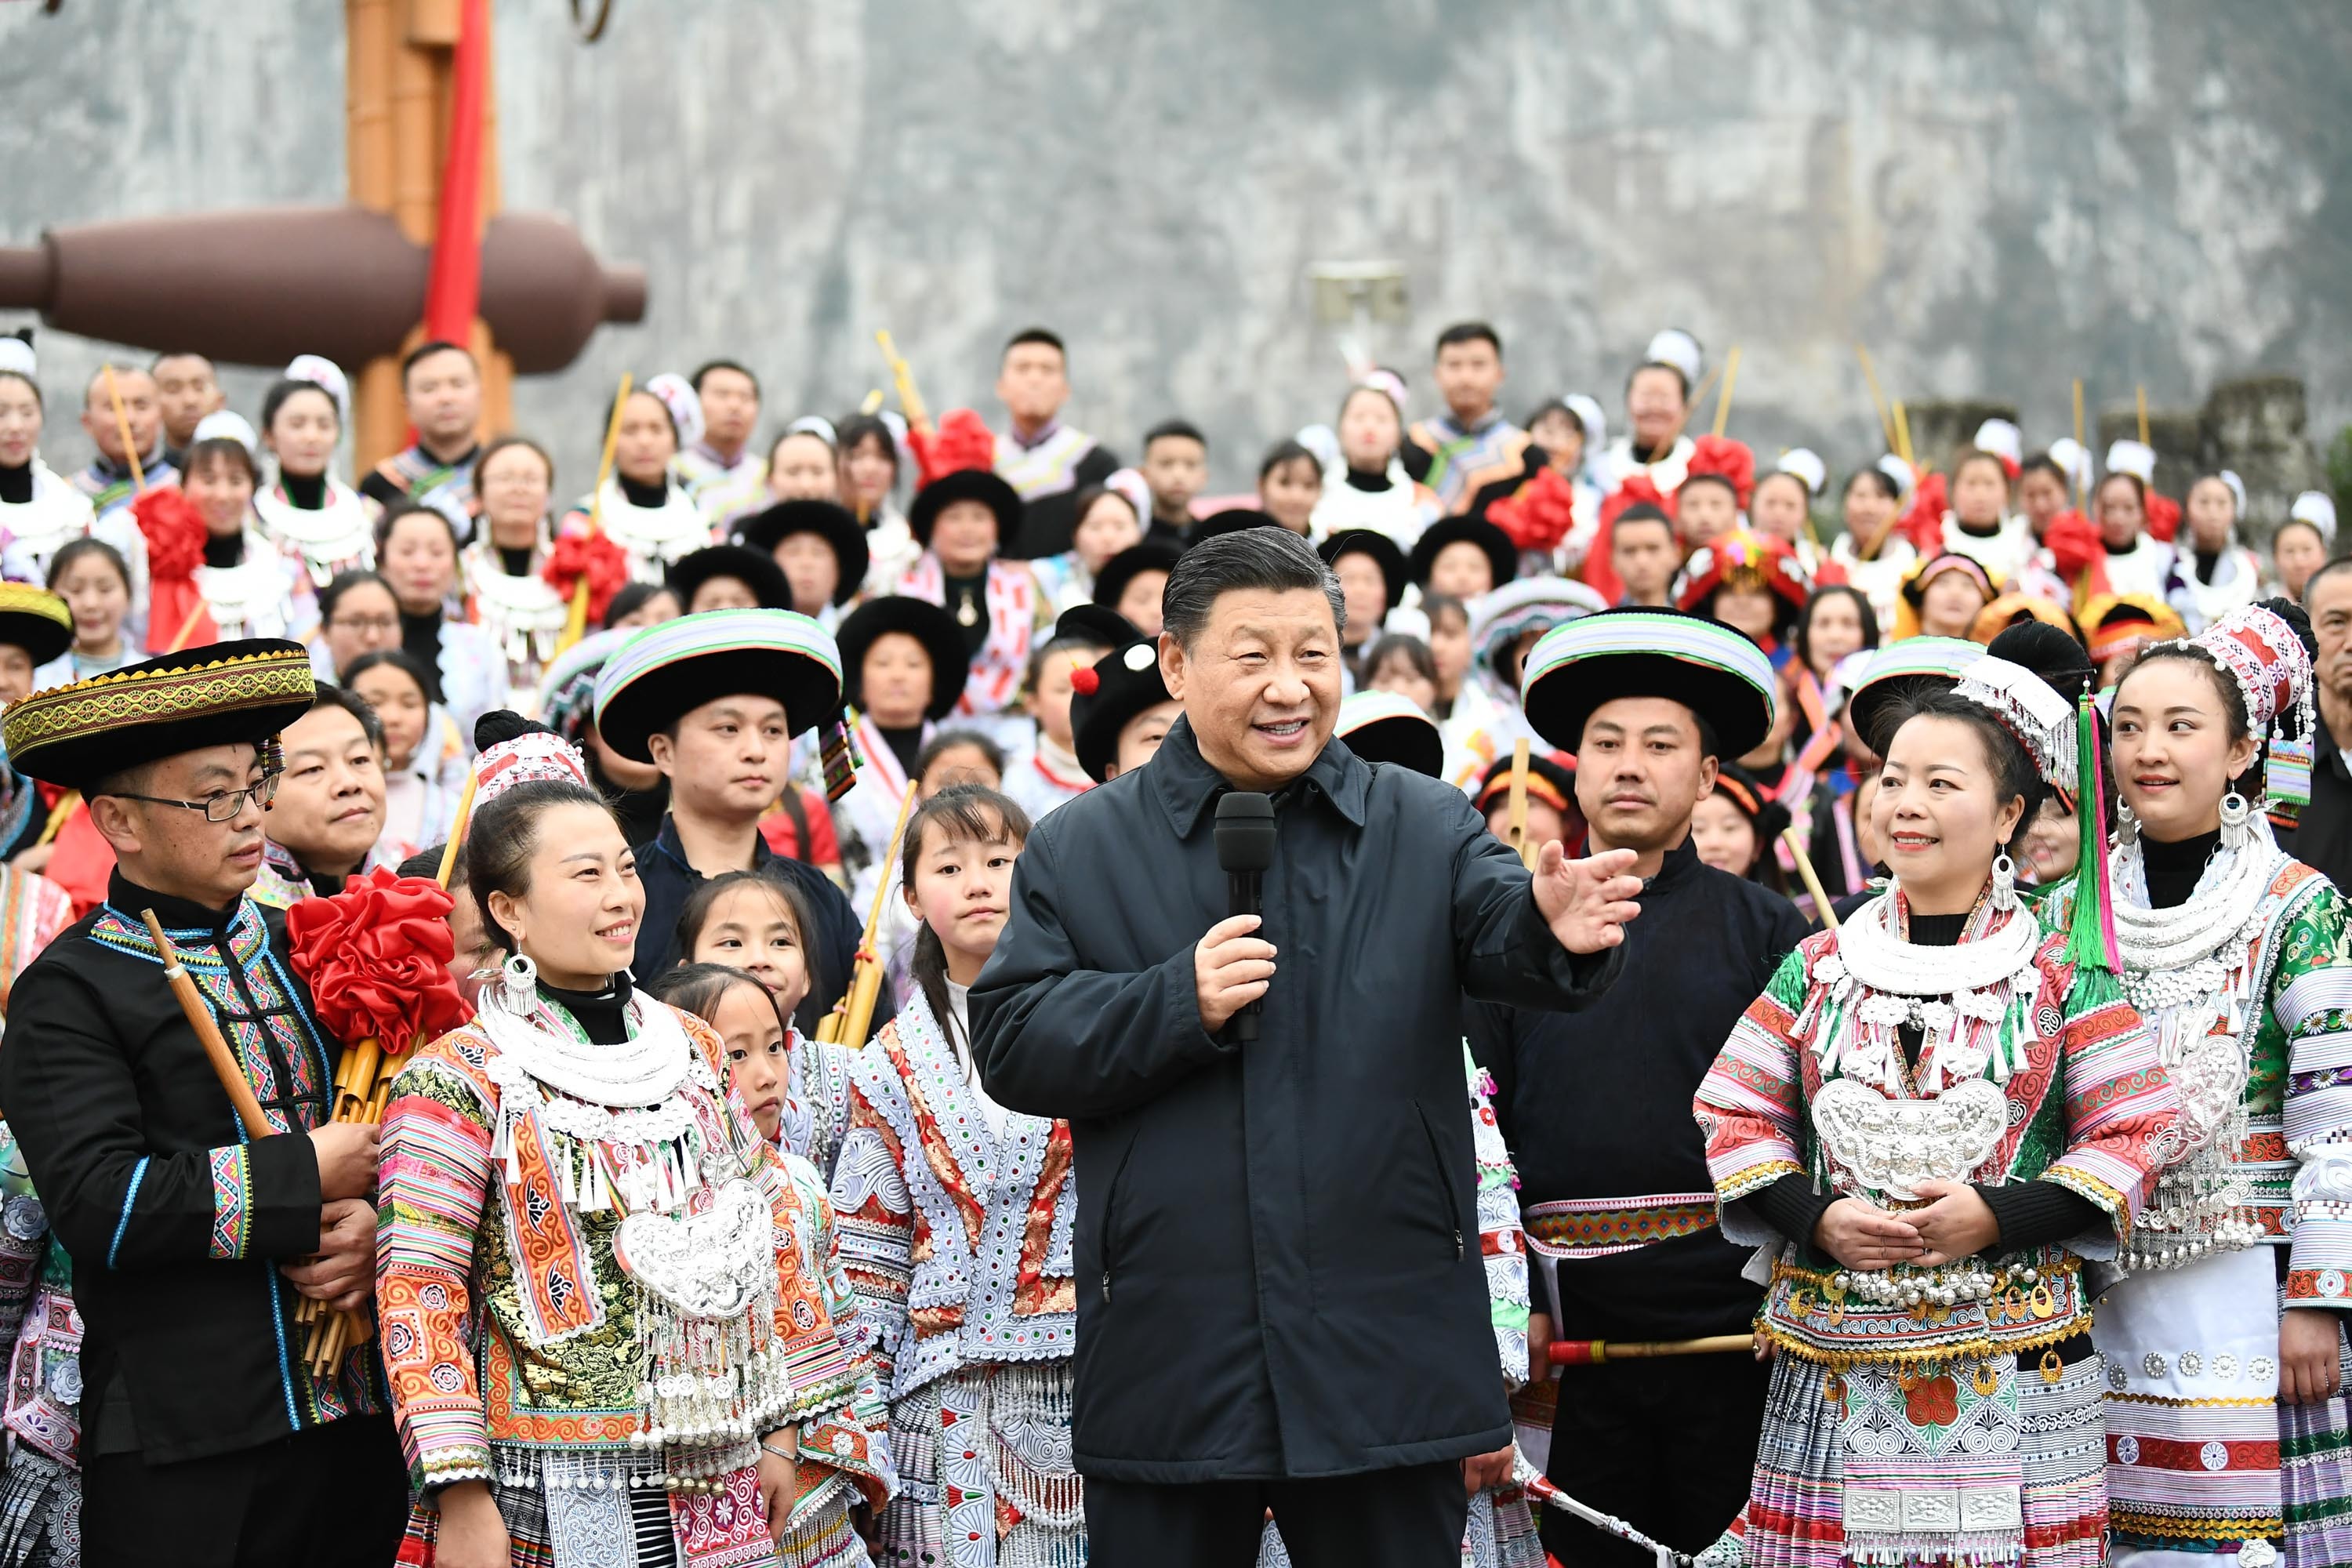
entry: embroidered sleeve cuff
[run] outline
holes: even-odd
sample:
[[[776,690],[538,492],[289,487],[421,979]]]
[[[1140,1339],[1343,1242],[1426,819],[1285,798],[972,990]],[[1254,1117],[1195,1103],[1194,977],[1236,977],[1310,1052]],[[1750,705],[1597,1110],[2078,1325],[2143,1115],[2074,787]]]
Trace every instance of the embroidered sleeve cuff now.
[[[2286,1304],[2296,1307],[2335,1309],[2352,1308],[2352,1268],[2342,1264],[2322,1268],[2291,1267],[2284,1290]]]
[[[467,1480],[494,1480],[490,1451],[486,1443],[477,1444],[454,1444],[439,1447],[422,1457],[412,1468],[412,1480],[419,1491],[430,1498],[447,1487]]]
[[[252,1239],[251,1172],[247,1145],[239,1144],[212,1149],[208,1158],[213,1203],[213,1213],[209,1255],[213,1260],[238,1260],[246,1257]]]
[[[317,1250],[323,1201],[314,1145],[305,1133],[270,1136],[242,1146],[248,1177],[247,1198],[248,1238],[244,1257],[278,1258],[308,1255]],[[215,1166],[215,1240],[217,1244],[218,1173]]]

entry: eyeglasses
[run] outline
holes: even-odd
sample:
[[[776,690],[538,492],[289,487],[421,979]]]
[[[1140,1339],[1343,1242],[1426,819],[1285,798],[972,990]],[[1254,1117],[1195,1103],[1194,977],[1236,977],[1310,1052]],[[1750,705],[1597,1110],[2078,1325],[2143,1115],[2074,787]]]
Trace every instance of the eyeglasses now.
[[[264,775],[259,782],[247,788],[211,795],[201,800],[194,801],[116,792],[106,792],[119,798],[167,805],[202,812],[208,822],[223,824],[234,821],[241,815],[248,797],[266,810],[276,795],[281,775],[275,772]]]
[[[357,631],[392,632],[399,629],[400,623],[395,616],[338,616],[328,622],[332,628]]]

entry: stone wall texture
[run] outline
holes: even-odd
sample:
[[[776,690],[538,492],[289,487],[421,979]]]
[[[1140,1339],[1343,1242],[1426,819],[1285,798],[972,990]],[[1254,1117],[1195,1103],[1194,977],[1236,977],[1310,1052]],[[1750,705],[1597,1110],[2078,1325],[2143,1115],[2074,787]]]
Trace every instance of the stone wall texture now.
[[[2221,6],[2187,0],[1963,0],[1906,9],[1858,0],[621,0],[601,44],[578,43],[564,0],[498,0],[498,85],[508,205],[566,213],[604,257],[650,267],[652,302],[643,327],[604,330],[572,370],[518,389],[518,423],[555,446],[569,490],[583,487],[612,382],[731,353],[762,372],[773,426],[799,412],[841,413],[885,378],[870,333],[892,328],[935,408],[988,398],[996,346],[1013,328],[1049,321],[1073,340],[1074,418],[1129,452],[1144,426],[1180,412],[1209,430],[1217,483],[1243,486],[1269,439],[1334,413],[1343,374],[1307,279],[1314,260],[1393,257],[1410,271],[1411,322],[1380,329],[1376,351],[1407,369],[1426,412],[1429,340],[1448,320],[1484,315],[1507,336],[1513,413],[1551,393],[1589,389],[1618,415],[1624,371],[1654,327],[1685,325],[1717,356],[1743,345],[1732,430],[1767,451],[1804,441],[1844,470],[1879,448],[1854,343],[1868,343],[1890,395],[2014,404],[2036,445],[2068,427],[2070,379],[2085,378],[2095,414],[2127,409],[2138,383],[2155,408],[2196,416],[2217,384],[2261,373],[2299,378],[2320,440],[2352,416],[2352,9],[2335,0]],[[329,0],[67,0],[58,16],[0,3],[0,241],[106,216],[342,197],[341,8]],[[45,379],[65,391],[96,363],[97,345],[51,337]],[[53,436],[52,461],[80,459],[78,433]],[[263,375],[231,384],[250,413]]]

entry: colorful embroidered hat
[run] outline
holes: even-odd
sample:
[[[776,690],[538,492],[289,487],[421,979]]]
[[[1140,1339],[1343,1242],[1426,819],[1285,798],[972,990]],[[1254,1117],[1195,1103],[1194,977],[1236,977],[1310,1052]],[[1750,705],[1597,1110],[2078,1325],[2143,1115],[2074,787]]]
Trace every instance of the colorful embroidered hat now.
[[[476,723],[474,737],[478,751],[473,763],[476,810],[518,784],[541,782],[561,782],[590,785],[584,755],[551,730],[506,709],[485,713]]]
[[[1955,695],[1990,711],[2030,755],[2041,778],[2073,795],[2078,786],[2075,706],[2031,668],[1989,653],[1969,665],[1954,689]]]
[[[251,639],[203,646],[27,696],[8,708],[0,726],[9,761],[18,772],[45,782],[83,790],[127,769],[209,745],[246,743],[266,748],[278,733],[310,709],[318,688],[307,649],[298,643],[275,639]]]
[[[2134,653],[2150,642],[2181,639],[2187,629],[2179,614],[2159,599],[2147,595],[2118,595],[2110,594],[2092,596],[2084,605],[2080,622],[2093,659],[2100,665]]]
[[[1916,636],[1885,645],[1869,655],[1863,669],[1848,690],[1846,710],[1849,727],[1874,754],[1883,756],[1891,736],[1877,732],[1895,703],[1928,689],[1951,688],[1969,666],[1985,657],[1986,648],[1971,640]]]
[[[788,731],[794,736],[839,716],[842,704],[842,658],[833,637],[811,619],[789,611],[741,608],[689,615],[639,630],[606,659],[596,683],[594,719],[600,739],[623,758],[651,762],[650,737],[696,708],[717,699],[742,692],[773,697],[786,707]]]
[[[2258,736],[2291,739],[2311,733],[2315,721],[2313,654],[2306,637],[2280,610],[2293,608],[2284,600],[2245,605],[2226,614],[2189,642],[2203,649],[2234,679],[2245,705],[2250,731]]]
[[[994,472],[994,437],[976,413],[967,408],[948,412],[934,432],[918,432],[912,437],[918,461],[918,489],[907,513],[909,529],[918,542],[927,547],[940,511],[955,500],[978,500],[988,506],[997,520],[999,550],[1012,542],[1023,519],[1024,502],[1012,485]]]
[[[1508,648],[1528,634],[1539,635],[1608,608],[1606,601],[1589,585],[1555,575],[1517,579],[1502,584],[1475,604],[1469,631],[1474,666],[1498,694],[1516,699],[1518,681],[1515,677],[1507,681],[1500,662]]]
[[[1074,694],[1071,706],[1073,748],[1085,772],[1098,784],[1107,781],[1118,759],[1119,736],[1129,721],[1151,708],[1171,700],[1160,672],[1155,639],[1143,638],[1129,628],[1131,637],[1089,667],[1073,671]]]
[[[688,553],[669,567],[665,583],[686,610],[691,611],[696,593],[713,581],[730,578],[741,583],[765,609],[791,610],[793,603],[790,586],[782,572],[769,553],[740,544],[709,545]]]
[[[0,643],[22,648],[37,668],[60,657],[72,645],[73,625],[70,610],[62,596],[27,584],[0,583]]]
[[[860,592],[870,567],[870,551],[866,533],[852,512],[836,503],[812,499],[782,501],[739,522],[734,531],[737,542],[769,556],[787,539],[802,533],[816,534],[832,547],[839,567],[839,578],[831,601],[836,606],[845,605]]]
[[[1764,786],[1760,780],[1733,761],[1719,761],[1713,793],[1728,803],[1747,819],[1757,836],[1760,854],[1773,854],[1771,847],[1791,822],[1790,809]]]
[[[1780,539],[1743,528],[1736,530],[1693,552],[1685,566],[1676,595],[1676,607],[1688,612],[1702,612],[1717,592],[1725,588],[1768,591],[1775,599],[1775,622],[1785,637],[1810,597],[1810,584],[1793,549]]]
[[[1622,608],[1587,616],[1547,633],[1528,657],[1522,685],[1522,705],[1534,730],[1553,746],[1570,752],[1580,750],[1586,722],[1600,706],[1620,698],[1655,697],[1680,702],[1700,717],[1715,733],[1721,757],[1735,758],[1752,751],[1771,733],[1777,710],[1777,681],[1767,656],[1745,636],[1715,621],[1688,613],[1655,608]]]
[[[2081,644],[2081,633],[2071,614],[2062,605],[2038,594],[2009,593],[1994,599],[1980,612],[1971,630],[1970,641],[1989,645],[2002,630],[2028,620],[2037,621],[2059,630]]]
[[[1567,837],[1571,843],[1581,839],[1587,826],[1575,795],[1576,760],[1573,755],[1530,753],[1525,789],[1529,798],[1549,805],[1568,820],[1571,827]],[[1472,802],[1483,816],[1508,796],[1514,759],[1505,754],[1487,766],[1474,793]]]
[[[1438,726],[1419,705],[1395,692],[1362,690],[1347,697],[1341,704],[1334,733],[1366,763],[1396,764],[1433,778],[1443,776],[1444,746]]]
[[[593,726],[596,679],[608,658],[641,628],[622,627],[591,633],[557,656],[545,671],[541,686],[538,708],[546,723],[565,740],[579,745]]]
[[[1328,537],[1316,549],[1327,565],[1336,568],[1340,558],[1349,554],[1362,554],[1373,561],[1381,571],[1386,589],[1388,608],[1393,610],[1400,605],[1412,580],[1404,552],[1392,538],[1374,529],[1347,529]]]
[[[952,710],[963,694],[971,652],[961,629],[945,608],[911,596],[893,595],[867,600],[845,619],[835,632],[845,699],[852,707],[865,708],[861,684],[864,660],[876,641],[885,634],[898,633],[911,637],[925,648],[932,666],[932,690],[925,711],[931,720],[942,719]]]
[[[1450,544],[1465,542],[1476,546],[1487,556],[1491,575],[1490,591],[1513,580],[1518,572],[1518,552],[1512,539],[1501,527],[1482,518],[1459,517],[1441,520],[1426,528],[1414,544],[1409,558],[1409,580],[1425,591],[1438,555]]]

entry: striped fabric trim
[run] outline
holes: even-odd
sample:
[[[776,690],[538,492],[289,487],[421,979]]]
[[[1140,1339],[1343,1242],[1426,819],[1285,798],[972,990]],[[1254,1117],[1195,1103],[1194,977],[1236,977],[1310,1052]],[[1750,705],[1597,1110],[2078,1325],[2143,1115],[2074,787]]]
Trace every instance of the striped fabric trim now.
[[[114,1268],[143,1178],[150,1163],[150,1157],[143,1156],[138,1161],[130,1179],[118,1224],[110,1245],[107,1262],[110,1269]]]
[[[1335,731],[1342,738],[1366,725],[1391,720],[1405,720],[1414,721],[1433,731],[1437,728],[1425,710],[1407,698],[1396,692],[1366,689],[1353,693],[1342,700]]]
[[[2306,1020],[2322,1012],[2332,1010],[2352,1012],[2352,967],[2332,965],[2314,970],[2294,980],[2279,994],[2273,1005],[2273,1014],[2282,1028],[2290,1035],[2294,1034]]]
[[[1554,1201],[1528,1207],[1522,1219],[1529,1247],[1543,1257],[1562,1260],[1579,1260],[1618,1255],[1714,1228],[1718,1222],[1717,1198],[1713,1193],[1659,1194],[1641,1197]]]
[[[251,1223],[249,1154],[247,1146],[238,1144],[211,1150],[209,1160],[214,1205],[210,1257],[215,1260],[236,1260],[244,1258],[250,1241]]]
[[[1739,678],[1771,701],[1777,684],[1769,658],[1758,646],[1729,627],[1687,616],[1640,610],[1623,610],[1579,619],[1548,632],[1530,653],[1522,679],[1523,693],[1546,676],[1568,665],[1597,658],[1629,654],[1668,658],[1706,667]]]
[[[1957,680],[1967,668],[1986,656],[1984,646],[1964,639],[1924,636],[1906,638],[1882,647],[1871,657],[1849,696],[1884,679],[1918,676],[1937,676]]]
[[[842,660],[836,642],[813,619],[791,611],[752,608],[699,612],[643,629],[615,649],[605,662],[597,681],[595,710],[600,720],[615,694],[644,676],[681,661],[714,654],[761,650],[797,655],[813,659],[828,670],[837,688],[842,679]]]

